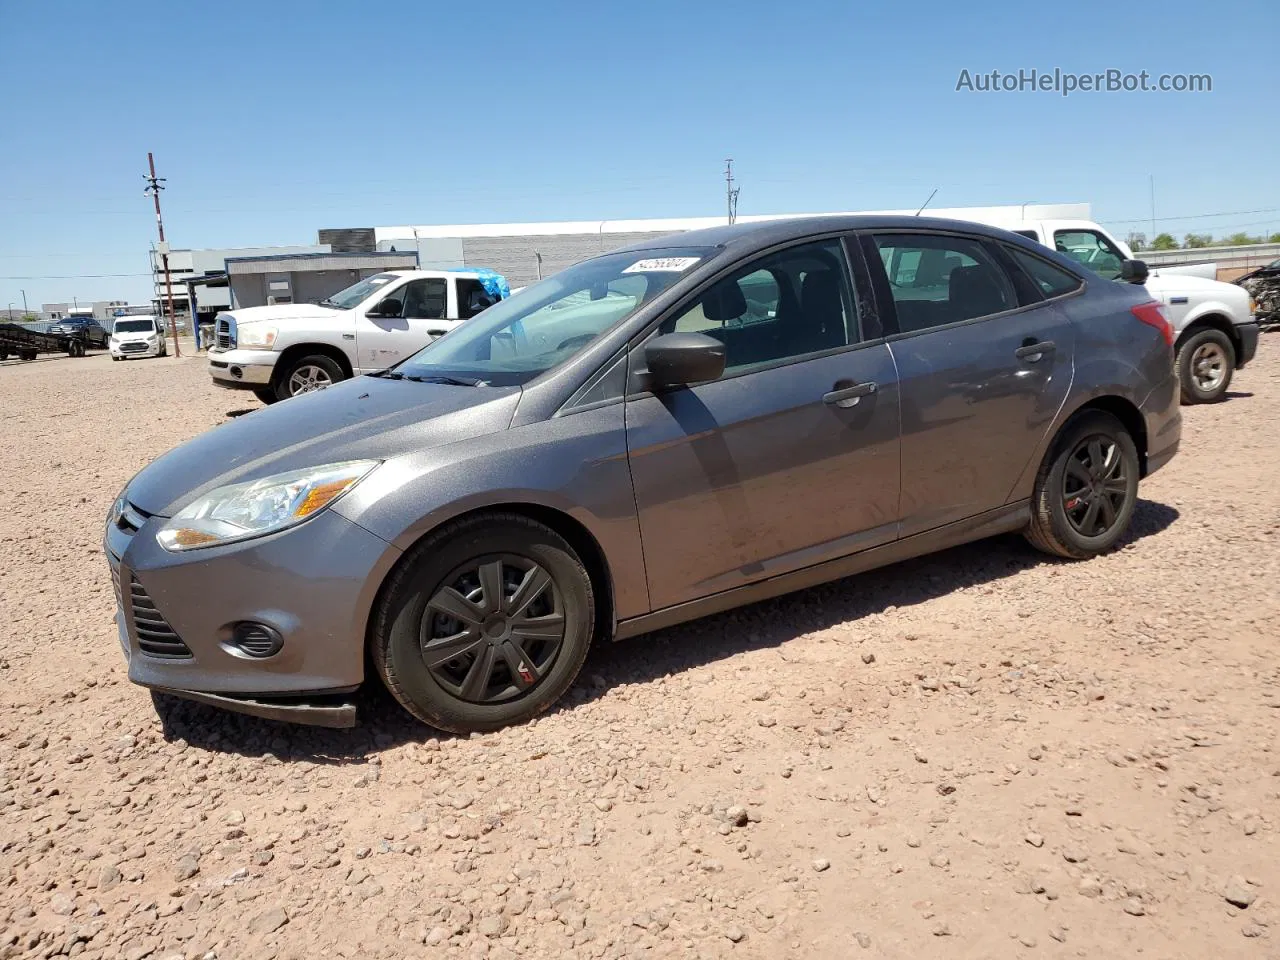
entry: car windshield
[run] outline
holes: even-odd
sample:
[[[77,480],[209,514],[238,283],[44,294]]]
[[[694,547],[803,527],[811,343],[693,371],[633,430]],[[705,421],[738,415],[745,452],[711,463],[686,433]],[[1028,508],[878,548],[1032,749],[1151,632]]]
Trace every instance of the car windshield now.
[[[153,320],[149,318],[142,318],[140,319],[131,319],[117,320],[114,326],[114,333],[149,332],[153,332],[156,328]]]
[[[715,251],[707,248],[672,248],[618,252],[587,260],[525,288],[437,340],[395,368],[395,373],[406,378],[485,384],[497,386],[523,384],[570,359],[602,333],[624,320]]]
[[[320,305],[342,310],[351,309],[370,297],[374,292],[399,278],[399,274],[389,273],[384,273],[368,277],[323,300],[319,301]]]

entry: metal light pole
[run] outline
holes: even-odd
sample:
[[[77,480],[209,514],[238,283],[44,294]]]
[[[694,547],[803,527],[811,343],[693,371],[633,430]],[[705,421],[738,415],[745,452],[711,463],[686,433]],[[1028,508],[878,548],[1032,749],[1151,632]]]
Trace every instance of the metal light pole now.
[[[159,237],[158,249],[161,254],[166,283],[168,310],[171,336],[173,341],[175,358],[181,356],[179,347],[174,304],[171,273],[169,264],[168,245],[165,239],[159,196],[165,178],[156,177],[153,154],[148,152],[149,174],[143,176],[148,182],[145,194],[153,197]],[[197,320],[192,316],[193,327]]]

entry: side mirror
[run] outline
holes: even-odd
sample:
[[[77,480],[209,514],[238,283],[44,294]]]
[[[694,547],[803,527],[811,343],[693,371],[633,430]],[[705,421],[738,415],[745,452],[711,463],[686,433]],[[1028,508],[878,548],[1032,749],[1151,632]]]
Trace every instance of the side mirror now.
[[[658,336],[645,346],[645,359],[652,389],[667,388],[715,380],[723,374],[726,361],[725,344],[704,334],[688,332]]]
[[[403,311],[403,301],[393,297],[388,297],[375,305],[367,314],[368,317],[389,318],[399,317]]]
[[[1148,280],[1149,272],[1147,264],[1141,260],[1127,259],[1120,264],[1120,279],[1126,283],[1143,284]]]

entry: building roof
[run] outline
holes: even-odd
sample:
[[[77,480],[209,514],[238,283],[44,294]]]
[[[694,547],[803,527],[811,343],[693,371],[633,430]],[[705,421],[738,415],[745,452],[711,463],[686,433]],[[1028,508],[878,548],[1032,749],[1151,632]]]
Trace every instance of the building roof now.
[[[708,217],[632,219],[584,221],[434,225],[408,225],[375,227],[376,242],[406,239],[459,239],[487,237],[542,236],[581,234],[598,234],[673,233],[725,226],[725,216]],[[929,211],[932,216],[966,220],[973,218],[1013,220],[1026,219],[1090,219],[1091,213],[1089,203],[1047,204],[1026,203],[991,207],[942,208]],[[748,224],[780,220],[808,219],[837,216],[878,215],[914,215],[916,210],[882,210],[826,213],[745,215],[737,217],[737,223]]]

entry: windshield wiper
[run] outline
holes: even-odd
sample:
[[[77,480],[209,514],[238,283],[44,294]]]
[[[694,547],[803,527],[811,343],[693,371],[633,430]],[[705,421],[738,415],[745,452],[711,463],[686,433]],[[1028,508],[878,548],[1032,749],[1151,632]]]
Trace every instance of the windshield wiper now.
[[[405,379],[405,375],[397,371],[390,369],[385,369],[367,374],[368,376],[398,380]]]
[[[397,376],[414,382],[431,383],[471,387],[477,387],[485,385],[484,380],[438,375],[401,375]]]
[[[330,298],[326,298],[319,301],[317,305],[326,306],[335,309],[344,309]]]

